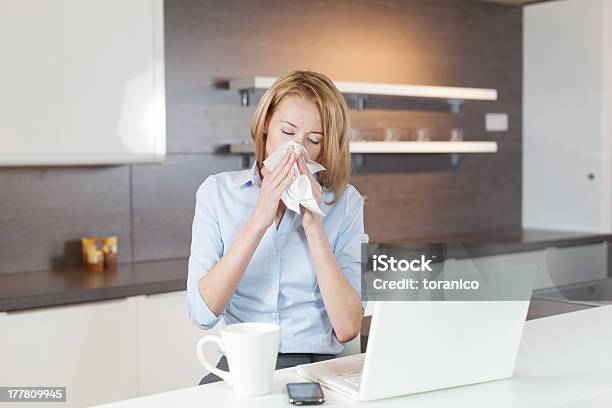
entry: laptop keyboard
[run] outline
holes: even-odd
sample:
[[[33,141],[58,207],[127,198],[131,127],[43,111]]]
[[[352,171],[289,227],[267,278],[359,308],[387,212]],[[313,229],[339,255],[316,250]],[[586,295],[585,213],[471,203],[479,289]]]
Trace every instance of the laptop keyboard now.
[[[358,370],[357,370],[345,372],[335,374],[336,378],[337,378],[350,384],[359,387],[362,377],[362,370],[360,369]]]

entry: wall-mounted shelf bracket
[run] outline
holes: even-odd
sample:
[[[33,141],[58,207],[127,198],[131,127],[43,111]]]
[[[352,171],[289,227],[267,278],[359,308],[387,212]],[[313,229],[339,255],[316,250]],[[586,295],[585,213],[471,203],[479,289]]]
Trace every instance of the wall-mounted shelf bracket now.
[[[450,106],[451,110],[451,112],[455,114],[460,113],[462,107],[464,103],[464,100],[460,99],[451,99],[447,100],[447,102]]]
[[[366,109],[366,107],[367,95],[357,95],[357,109],[358,111],[362,111]]]
[[[243,90],[239,90],[241,107],[248,107],[250,103],[250,95],[253,91],[250,89],[241,89]]]

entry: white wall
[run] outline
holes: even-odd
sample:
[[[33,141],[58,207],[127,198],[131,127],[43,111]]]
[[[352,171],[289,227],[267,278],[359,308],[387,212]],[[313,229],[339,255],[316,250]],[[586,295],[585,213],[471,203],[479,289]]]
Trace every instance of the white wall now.
[[[611,114],[611,45],[612,0],[569,0],[540,3],[524,7],[523,112],[523,226],[529,228],[602,232],[612,232],[612,172],[611,163],[612,149]]]

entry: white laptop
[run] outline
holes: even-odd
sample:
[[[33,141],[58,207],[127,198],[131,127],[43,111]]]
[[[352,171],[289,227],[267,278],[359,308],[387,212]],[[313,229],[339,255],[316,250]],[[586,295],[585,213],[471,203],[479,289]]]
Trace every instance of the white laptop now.
[[[298,373],[310,380],[319,382],[326,387],[360,401],[367,401],[507,378],[512,376],[528,308],[530,301],[384,301],[374,303],[373,313],[366,353],[349,356],[321,362],[298,366]]]

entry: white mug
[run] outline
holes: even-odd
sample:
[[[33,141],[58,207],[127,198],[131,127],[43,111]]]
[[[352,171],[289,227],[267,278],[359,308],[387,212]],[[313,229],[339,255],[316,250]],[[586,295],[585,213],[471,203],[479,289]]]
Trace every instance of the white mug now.
[[[271,391],[280,340],[280,328],[277,324],[263,323],[238,323],[222,327],[221,332],[221,337],[213,335],[207,335],[200,339],[196,347],[196,353],[199,360],[206,369],[224,380],[233,387],[235,393],[244,396],[255,396],[267,394]],[[220,370],[207,361],[203,354],[202,347],[209,342],[216,343],[220,350],[227,357],[229,371]]]

